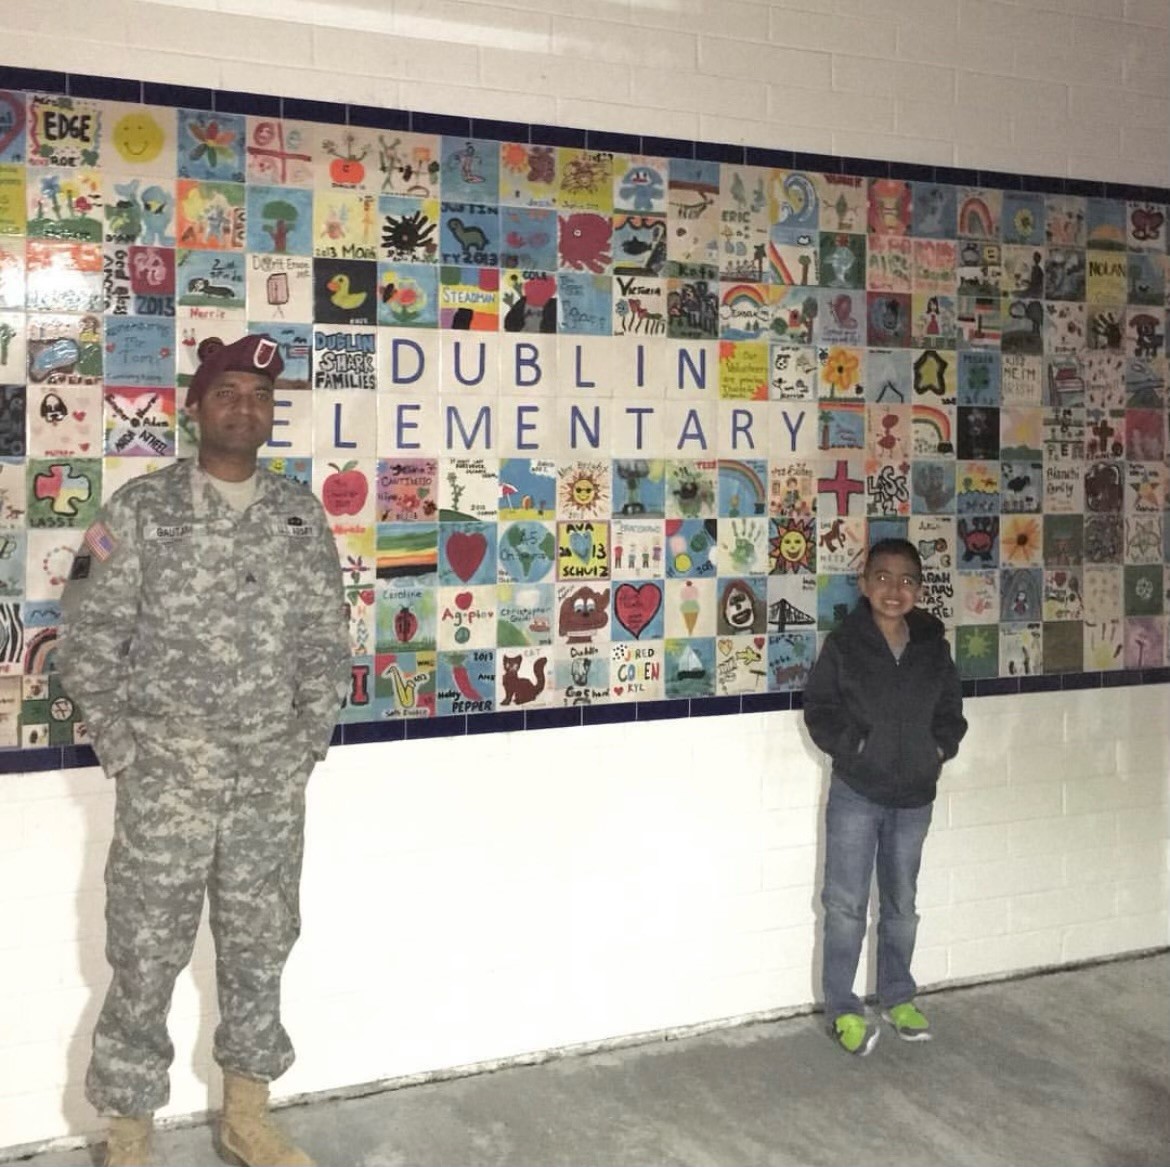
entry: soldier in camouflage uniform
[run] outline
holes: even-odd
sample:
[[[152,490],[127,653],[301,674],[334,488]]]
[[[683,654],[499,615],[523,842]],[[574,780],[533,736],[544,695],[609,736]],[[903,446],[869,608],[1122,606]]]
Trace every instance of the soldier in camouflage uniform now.
[[[328,747],[349,674],[349,645],[336,548],[324,512],[308,488],[257,468],[257,451],[272,435],[274,381],[283,366],[271,338],[252,336],[228,346],[205,341],[186,403],[200,430],[199,458],[135,479],[116,492],[87,532],[65,591],[59,665],[67,690],[81,703],[99,760],[116,783],[115,831],[107,866],[107,954],[114,976],[95,1030],[86,1086],[90,1101],[112,1117],[109,1163],[149,1163],[150,1117],[169,1097],[168,1070],[174,1054],[165,1023],[175,978],[190,959],[205,893],[209,895],[220,1013],[213,1052],[225,1075],[225,1111],[218,1132],[223,1147],[245,1164],[310,1163],[267,1118],[267,1083],[289,1068],[295,1053],[279,1017],[282,968],[300,929],[298,902],[306,781]]]

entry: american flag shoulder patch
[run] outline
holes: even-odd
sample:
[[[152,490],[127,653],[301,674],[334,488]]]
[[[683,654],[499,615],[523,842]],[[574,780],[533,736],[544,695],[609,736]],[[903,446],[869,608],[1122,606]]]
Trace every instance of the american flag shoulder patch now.
[[[97,521],[90,525],[84,536],[84,543],[98,560],[103,562],[108,559],[115,549],[116,541],[111,533],[104,523]]]

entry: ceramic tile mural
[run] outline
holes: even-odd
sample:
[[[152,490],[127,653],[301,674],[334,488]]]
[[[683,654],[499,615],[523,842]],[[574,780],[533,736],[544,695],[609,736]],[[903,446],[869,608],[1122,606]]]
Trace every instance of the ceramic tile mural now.
[[[679,698],[787,692],[801,688],[821,637],[853,603],[866,543],[887,534],[913,539],[926,565],[924,604],[945,621],[964,678],[1155,668],[1167,663],[1167,207],[1161,203],[809,172],[0,90],[0,744],[25,747],[79,741],[75,711],[51,668],[61,592],[73,549],[99,503],[121,484],[194,449],[182,402],[200,339],[263,330],[278,339],[286,364],[267,469],[310,483],[332,519],[351,617],[354,678],[345,722]]]

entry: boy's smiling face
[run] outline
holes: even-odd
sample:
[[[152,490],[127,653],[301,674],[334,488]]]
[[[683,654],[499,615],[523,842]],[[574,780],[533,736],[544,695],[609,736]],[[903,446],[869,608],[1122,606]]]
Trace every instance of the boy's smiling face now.
[[[860,591],[868,598],[875,617],[880,623],[888,624],[901,621],[915,605],[921,593],[921,578],[917,566],[908,556],[900,554],[879,553],[868,560],[860,582]]]

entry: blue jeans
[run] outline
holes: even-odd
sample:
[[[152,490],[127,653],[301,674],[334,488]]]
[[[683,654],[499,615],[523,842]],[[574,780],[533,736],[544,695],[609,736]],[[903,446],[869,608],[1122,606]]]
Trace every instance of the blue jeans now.
[[[910,970],[917,930],[916,887],[923,846],[932,816],[932,805],[909,809],[883,807],[860,795],[839,778],[832,777],[826,815],[825,873],[821,899],[824,910],[824,932],[822,984],[827,1022],[844,1013],[863,1013],[862,1003],[853,988],[866,929],[870,888],[876,862],[879,902],[877,958],[877,997],[884,1010],[913,999],[917,987]]]

